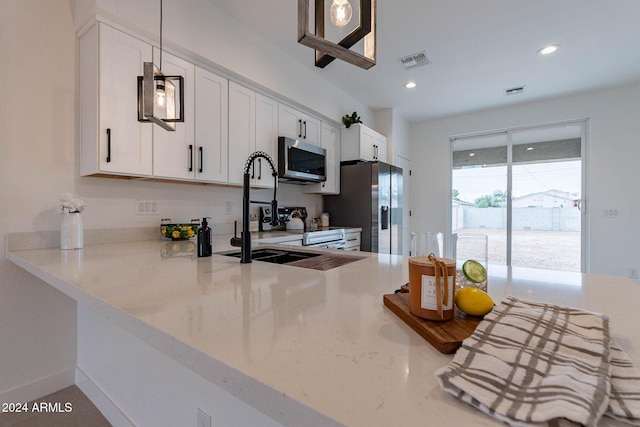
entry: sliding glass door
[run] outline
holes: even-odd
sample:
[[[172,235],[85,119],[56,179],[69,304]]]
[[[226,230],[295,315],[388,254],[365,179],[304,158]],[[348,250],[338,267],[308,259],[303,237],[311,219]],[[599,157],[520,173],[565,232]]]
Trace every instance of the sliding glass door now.
[[[475,236],[488,235],[488,263],[492,264],[507,265],[507,204],[506,195],[508,180],[507,164],[508,150],[508,134],[504,132],[456,139],[452,141],[452,204],[451,229],[456,238],[451,245],[456,248],[456,258],[460,260],[473,259],[484,258],[484,253],[479,253],[477,245],[463,243],[474,241]]]
[[[566,271],[582,271],[584,263],[583,224],[583,161],[585,122],[575,122],[517,129],[496,133],[455,138],[451,140],[452,158],[451,231],[457,235],[486,235],[488,242],[488,263],[492,264]],[[458,254],[458,259],[465,258],[466,254]]]

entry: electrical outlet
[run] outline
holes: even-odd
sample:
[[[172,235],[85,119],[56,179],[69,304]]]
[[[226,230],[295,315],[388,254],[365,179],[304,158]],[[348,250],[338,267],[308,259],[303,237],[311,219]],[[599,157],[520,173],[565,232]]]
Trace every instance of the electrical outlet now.
[[[226,208],[226,215],[233,215],[233,202],[229,201],[228,200],[225,204]]]
[[[198,408],[197,413],[197,427],[211,427],[212,425],[211,417],[205,412]]]
[[[602,216],[605,218],[619,218],[621,215],[621,210],[617,208],[607,208],[602,211]]]
[[[631,279],[638,279],[639,275],[638,277],[639,271],[638,273],[638,268],[629,268],[628,271],[628,277]]]
[[[159,209],[158,202],[154,200],[135,200],[135,215],[159,215]]]

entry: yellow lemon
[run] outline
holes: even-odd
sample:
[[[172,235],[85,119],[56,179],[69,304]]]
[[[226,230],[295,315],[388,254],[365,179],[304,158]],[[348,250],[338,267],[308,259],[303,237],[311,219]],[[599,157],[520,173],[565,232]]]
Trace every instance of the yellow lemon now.
[[[455,295],[455,303],[460,310],[467,314],[475,316],[481,316],[490,312],[494,308],[494,303],[490,296],[485,292],[479,289],[470,287],[464,287],[457,291]]]

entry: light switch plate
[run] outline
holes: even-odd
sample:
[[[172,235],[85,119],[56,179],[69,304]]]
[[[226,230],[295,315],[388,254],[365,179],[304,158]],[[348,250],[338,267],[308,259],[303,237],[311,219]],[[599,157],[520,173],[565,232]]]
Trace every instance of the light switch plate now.
[[[135,215],[159,215],[159,206],[157,201],[153,200],[135,200]]]

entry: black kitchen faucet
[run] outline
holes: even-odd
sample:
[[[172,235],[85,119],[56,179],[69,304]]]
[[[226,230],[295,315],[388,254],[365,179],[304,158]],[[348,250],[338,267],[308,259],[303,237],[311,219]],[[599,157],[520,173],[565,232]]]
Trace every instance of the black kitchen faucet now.
[[[272,170],[272,175],[274,178],[274,190],[273,199],[270,203],[272,213],[276,213],[278,204],[276,198],[278,178],[277,169],[272,159],[267,153],[260,151],[256,151],[250,155],[246,162],[244,167],[243,186],[243,224],[240,238],[234,236],[229,243],[233,246],[241,246],[241,263],[251,263],[251,235],[249,229],[249,211],[250,203],[269,204],[269,202],[255,201],[250,201],[250,175],[249,171],[256,159],[263,158],[268,162]],[[275,226],[279,225],[277,214],[272,214],[271,225]]]

